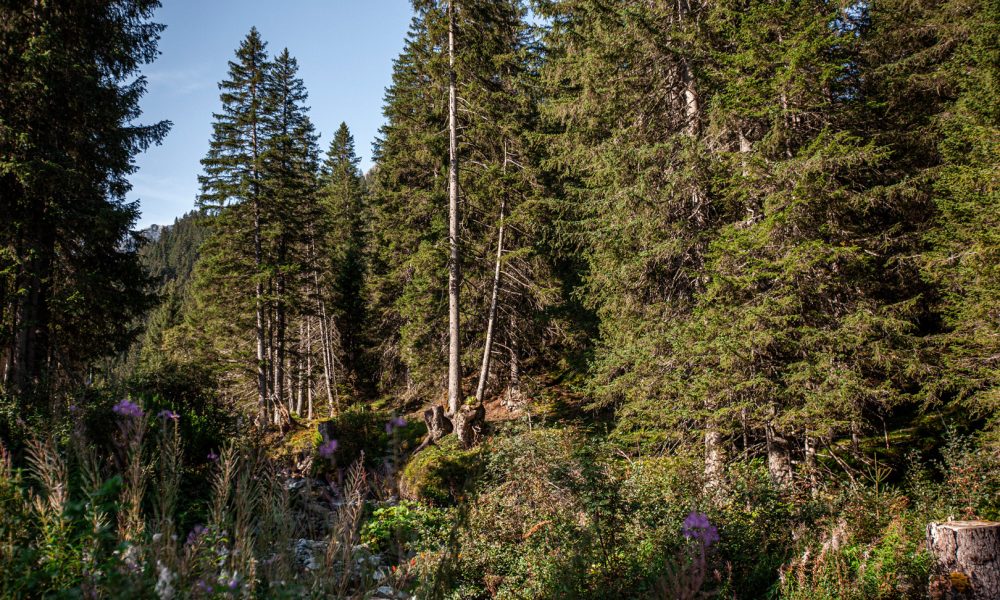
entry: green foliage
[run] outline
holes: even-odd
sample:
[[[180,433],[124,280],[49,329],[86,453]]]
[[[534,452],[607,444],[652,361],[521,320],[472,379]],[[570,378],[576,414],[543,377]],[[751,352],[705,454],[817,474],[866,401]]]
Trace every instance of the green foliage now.
[[[403,557],[428,550],[436,550],[445,544],[448,532],[451,525],[449,512],[443,509],[427,506],[411,501],[403,501],[398,504],[378,507],[373,510],[371,516],[361,529],[361,541],[379,552],[388,552],[394,549],[399,557]]]

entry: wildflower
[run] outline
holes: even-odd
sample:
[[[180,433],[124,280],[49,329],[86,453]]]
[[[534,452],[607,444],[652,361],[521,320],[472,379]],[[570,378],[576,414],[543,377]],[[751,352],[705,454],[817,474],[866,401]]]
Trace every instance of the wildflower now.
[[[161,600],[169,600],[175,597],[175,590],[173,586],[173,582],[176,577],[161,561],[157,561],[158,578],[154,590],[157,596]]]
[[[199,538],[207,532],[207,528],[205,526],[198,524],[193,529],[189,534],[185,543],[187,545],[191,545],[197,542]]]
[[[210,451],[207,455],[207,459],[212,462],[215,462],[219,457],[220,456],[213,451]]]
[[[214,591],[212,586],[200,578],[195,585],[198,590],[206,594],[210,594]]]
[[[720,540],[717,528],[712,524],[704,513],[693,511],[688,515],[683,524],[682,529],[682,533],[686,538],[698,541],[706,547],[707,547]]]
[[[338,444],[337,440],[331,439],[320,446],[318,450],[321,457],[327,459],[331,459],[333,455],[337,448]]]
[[[121,417],[140,418],[144,415],[144,413],[141,407],[127,399],[123,399],[111,409]]]
[[[177,422],[179,419],[179,415],[173,411],[168,409],[164,409],[159,412],[157,416],[161,419],[173,421]]]
[[[386,432],[391,434],[395,429],[401,428],[406,426],[407,422],[405,418],[401,416],[397,416],[392,418],[391,420],[386,423],[385,428]]]
[[[239,582],[238,581],[238,576],[234,575],[230,580],[227,585],[227,587],[231,590],[236,590],[238,586]]]

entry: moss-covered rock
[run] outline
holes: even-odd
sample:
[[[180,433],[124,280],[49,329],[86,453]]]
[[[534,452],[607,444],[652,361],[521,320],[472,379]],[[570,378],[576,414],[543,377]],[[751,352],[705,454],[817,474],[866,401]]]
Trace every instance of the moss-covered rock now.
[[[403,498],[425,502],[440,506],[454,504],[475,477],[479,469],[480,448],[476,447],[466,450],[461,448],[456,437],[450,435],[413,456],[403,470],[400,480],[400,493]]]

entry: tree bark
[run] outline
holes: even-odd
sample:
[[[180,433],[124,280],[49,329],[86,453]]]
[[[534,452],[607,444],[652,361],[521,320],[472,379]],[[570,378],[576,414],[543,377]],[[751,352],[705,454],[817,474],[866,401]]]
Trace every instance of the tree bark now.
[[[425,448],[429,445],[436,442],[453,431],[453,423],[446,417],[444,408],[440,406],[434,406],[424,411],[423,416],[428,432],[424,440],[421,444],[414,452],[415,453]]]
[[[450,0],[448,10],[449,95],[449,259],[448,263],[449,279],[449,364],[448,387],[448,409],[450,414],[456,414],[462,401],[460,327],[460,290],[461,280],[459,234],[459,224],[460,218],[458,197],[459,193],[457,126],[457,99],[455,63],[455,0]]]
[[[725,464],[725,452],[722,433],[715,427],[710,426],[706,429],[704,438],[705,452],[705,485],[706,491],[713,492],[719,491],[722,487]]]
[[[936,560],[935,572],[932,576],[930,589],[932,598],[949,599],[994,600],[1000,597],[1000,523],[981,521],[954,521],[942,523],[930,523],[927,528],[927,547]]]
[[[463,448],[469,448],[475,445],[479,440],[481,436],[480,425],[484,420],[485,416],[485,411],[484,407],[481,403],[473,406],[461,406],[458,411],[452,415],[452,421],[456,435],[460,443]]]
[[[773,424],[768,423],[765,428],[767,446],[768,468],[772,482],[778,487],[783,489],[789,487],[792,482],[792,467],[789,441],[774,428]]]

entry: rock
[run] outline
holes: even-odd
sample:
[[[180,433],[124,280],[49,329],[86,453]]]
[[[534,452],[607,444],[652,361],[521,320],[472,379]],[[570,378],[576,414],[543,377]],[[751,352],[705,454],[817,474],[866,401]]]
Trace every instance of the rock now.
[[[293,543],[293,551],[295,558],[297,564],[309,571],[316,570],[323,566],[328,545],[326,541],[320,540],[298,539]]]
[[[305,487],[309,485],[310,480],[306,478],[292,478],[287,480],[285,486],[287,490],[292,491],[296,491]]]
[[[927,529],[927,546],[937,563],[931,583],[931,598],[949,599],[966,598],[974,600],[994,600],[1000,597],[1000,523],[984,521],[951,521],[942,523],[930,523]]]

